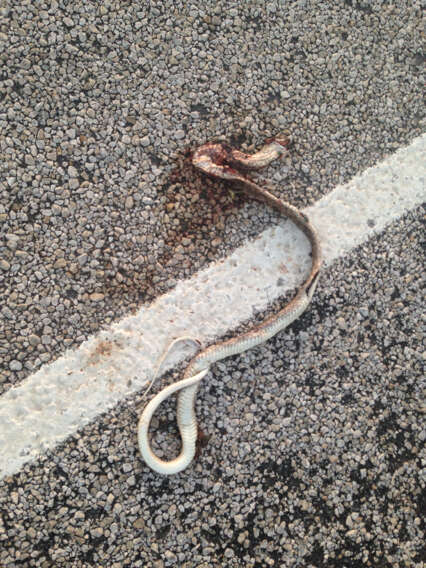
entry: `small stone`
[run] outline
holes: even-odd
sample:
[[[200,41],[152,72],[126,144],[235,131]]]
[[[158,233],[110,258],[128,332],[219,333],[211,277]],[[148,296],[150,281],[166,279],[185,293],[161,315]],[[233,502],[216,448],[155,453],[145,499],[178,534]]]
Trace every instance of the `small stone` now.
[[[63,258],[58,258],[54,264],[54,268],[56,269],[60,268],[64,268],[66,265],[66,260]]]
[[[20,250],[16,250],[15,255],[15,257],[22,260],[27,258],[28,257],[28,253],[25,251]]]
[[[133,207],[134,203],[133,198],[132,196],[128,196],[125,201],[125,208],[127,209],[131,209]]]
[[[129,114],[128,116],[127,114],[126,120],[127,124],[132,126],[136,123],[137,119],[135,115],[133,115]]]
[[[10,268],[10,263],[4,259],[1,259],[0,262],[0,268],[5,271],[9,270]]]
[[[136,529],[144,529],[146,525],[145,522],[143,518],[138,518],[135,522],[134,520],[133,527]]]
[[[29,335],[28,340],[31,346],[36,346],[40,344],[40,337],[34,334],[30,334],[32,335]]]
[[[80,266],[84,266],[87,262],[88,258],[88,255],[84,253],[77,257],[77,261]]]
[[[77,257],[77,261],[80,266],[84,266],[86,263],[88,258],[87,254],[84,253]]]
[[[78,171],[74,166],[70,165],[67,170],[68,174],[70,177],[71,178],[78,178]]]
[[[6,234],[6,241],[7,247],[11,250],[16,250],[19,242],[19,238],[17,235],[11,234]]]
[[[100,293],[93,293],[89,295],[91,301],[98,302],[102,301],[104,298],[104,294]]]
[[[99,527],[92,529],[91,533],[92,537],[97,538],[98,538],[102,537],[103,533],[103,529],[102,527]]]
[[[34,539],[36,537],[37,533],[34,527],[29,527],[28,531],[27,532],[28,536],[32,539]]]
[[[150,139],[148,135],[141,138],[140,142],[143,147],[146,147],[150,145]]]
[[[10,370],[15,371],[21,371],[22,369],[22,364],[20,361],[16,360],[12,360],[9,364],[9,366]]]
[[[8,306],[4,306],[2,310],[3,315],[8,319],[13,319],[14,315],[13,313]]]

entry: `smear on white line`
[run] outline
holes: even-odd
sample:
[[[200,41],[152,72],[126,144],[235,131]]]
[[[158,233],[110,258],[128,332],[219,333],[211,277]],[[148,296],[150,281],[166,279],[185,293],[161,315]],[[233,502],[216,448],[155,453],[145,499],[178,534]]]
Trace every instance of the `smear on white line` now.
[[[309,244],[303,234],[288,220],[280,225],[267,230],[257,239],[238,249],[226,259],[200,272],[189,280],[180,282],[172,292],[158,298],[155,302],[86,341],[76,350],[67,352],[53,363],[46,366],[0,397],[0,476],[14,474],[25,463],[35,458],[46,449],[51,449],[124,398],[141,389],[151,377],[157,361],[168,344],[177,337],[191,335],[205,344],[222,335],[242,322],[250,319],[254,311],[265,309],[270,302],[299,284],[309,269]],[[400,150],[378,165],[365,171],[346,184],[337,188],[305,211],[319,231],[326,264],[345,254],[409,210],[425,201],[426,162],[425,157],[426,135],[422,135],[406,148]],[[170,359],[169,368],[189,353],[175,350],[175,357]]]

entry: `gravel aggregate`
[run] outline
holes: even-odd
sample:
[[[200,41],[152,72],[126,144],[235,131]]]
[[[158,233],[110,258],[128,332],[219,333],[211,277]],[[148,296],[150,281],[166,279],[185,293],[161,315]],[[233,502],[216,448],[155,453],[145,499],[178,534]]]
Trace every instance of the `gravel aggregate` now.
[[[42,1],[0,4],[0,394],[97,331],[220,258],[276,220],[271,212],[195,175],[187,162],[192,147],[219,136],[250,152],[279,130],[289,129],[295,141],[290,156],[264,173],[279,195],[302,207],[408,142],[424,131],[421,1],[269,2],[146,2]],[[261,347],[217,364],[201,387],[196,410],[203,432],[198,459],[183,474],[166,479],[150,471],[140,459],[135,436],[142,395],[123,403],[17,474],[0,481],[0,567],[181,567],[420,568],[425,565],[424,532],[425,489],[424,346],[422,297],[422,210],[416,210],[325,271],[311,309],[283,333]],[[170,401],[153,420],[158,455],[178,452],[174,405]],[[176,369],[156,389],[180,376]]]
[[[1,3],[0,16],[0,393],[6,390],[69,348],[76,347],[88,336],[175,286],[176,282],[221,257],[275,220],[270,212],[199,178],[188,165],[188,150],[209,139],[222,137],[251,152],[267,137],[285,128],[291,131],[295,142],[290,157],[268,170],[266,176],[276,187],[276,193],[300,206],[313,202],[334,186],[407,143],[424,129],[421,2],[412,0],[395,3],[354,1],[309,3],[304,1],[249,3],[209,0],[202,3],[173,2],[55,1]]]
[[[421,568],[426,560],[424,542],[425,449],[424,393],[426,385],[423,374],[424,336],[421,331],[422,312],[422,208],[406,215],[387,230],[325,271],[310,309],[288,329],[260,347],[218,363],[201,387],[196,410],[203,433],[202,451],[192,466],[180,475],[165,478],[154,473],[139,459],[136,436],[136,422],[142,397],[127,401],[71,438],[63,446],[0,482],[0,565],[4,567],[156,567],[181,566],[185,568],[218,566],[317,568],[400,567]],[[179,447],[172,402],[165,403],[153,424],[156,451],[168,456]]]

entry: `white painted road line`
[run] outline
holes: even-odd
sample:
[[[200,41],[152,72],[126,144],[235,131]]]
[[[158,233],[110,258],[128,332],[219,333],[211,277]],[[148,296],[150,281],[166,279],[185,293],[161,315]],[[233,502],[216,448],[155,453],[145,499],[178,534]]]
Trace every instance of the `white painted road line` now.
[[[267,230],[257,239],[238,249],[226,259],[202,271],[189,280],[180,282],[173,291],[159,298],[148,307],[142,307],[136,315],[127,317],[83,343],[79,349],[65,353],[60,359],[44,367],[0,398],[0,477],[12,474],[45,450],[50,449],[126,397],[139,390],[148,381],[161,354],[170,341],[180,336],[193,336],[206,343],[232,329],[252,316],[254,310],[264,310],[268,303],[299,284],[309,268],[309,245],[305,237],[287,220],[279,226]],[[400,150],[379,165],[366,171],[343,186],[338,187],[305,211],[319,231],[326,264],[345,254],[393,221],[425,201],[426,162],[425,157],[426,135],[422,135],[406,148]],[[188,354],[182,351],[169,358],[169,368]]]

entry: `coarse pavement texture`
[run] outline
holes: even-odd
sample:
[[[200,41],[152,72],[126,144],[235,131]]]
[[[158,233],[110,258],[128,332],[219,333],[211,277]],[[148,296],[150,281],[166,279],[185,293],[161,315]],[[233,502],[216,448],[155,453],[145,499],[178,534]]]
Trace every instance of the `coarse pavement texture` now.
[[[0,333],[1,393],[68,349],[77,347],[91,334],[173,287],[177,282],[223,256],[274,220],[267,208],[237,200],[186,167],[185,151],[219,135],[251,152],[267,137],[288,128],[295,144],[287,160],[270,168],[266,175],[279,195],[301,208],[424,132],[424,107],[422,103],[421,2],[408,1],[395,5],[384,2],[285,2],[251,3],[229,2],[99,2],[3,3],[1,8],[0,163],[0,298],[2,315]]]
[[[343,568],[365,566],[423,566],[424,557],[424,417],[421,348],[423,337],[418,325],[422,315],[422,304],[418,289],[422,271],[422,227],[416,210],[390,226],[388,230],[326,270],[310,310],[284,332],[260,347],[215,365],[209,379],[202,383],[196,409],[206,444],[196,461],[180,475],[165,478],[148,469],[140,459],[136,441],[136,427],[142,395],[124,403],[78,433],[59,448],[0,482],[0,508],[2,515],[0,566],[96,566],[131,567],[290,566]],[[174,403],[169,400],[153,423],[156,453],[169,457],[178,450]]]
[[[275,219],[267,210],[234,197],[199,178],[187,167],[186,150],[218,135],[250,151],[279,130],[290,129],[295,142],[290,156],[265,174],[282,197],[302,207],[409,142],[424,130],[420,2],[353,2],[192,3],[144,2],[3,3],[1,8],[0,161],[0,387],[3,392],[96,331],[158,296],[268,226]],[[422,403],[421,335],[422,213],[419,208],[325,271],[311,310],[285,332],[262,347],[217,365],[201,390],[197,410],[207,442],[193,468],[167,480],[148,470],[138,457],[135,432],[140,397],[124,403],[78,433],[61,447],[0,482],[0,567],[19,566],[181,566],[420,567],[425,560],[423,545],[424,477],[424,407]],[[155,424],[158,445],[169,455],[174,408],[170,403]]]

